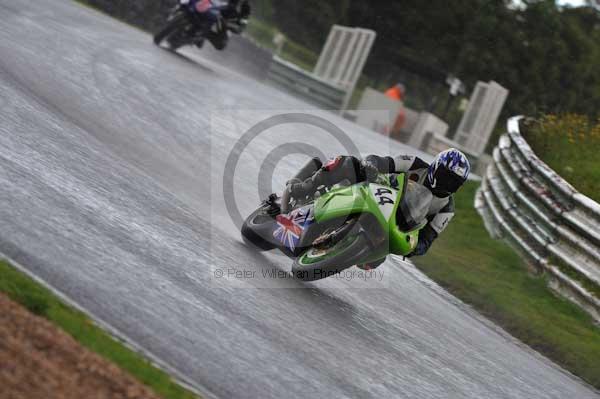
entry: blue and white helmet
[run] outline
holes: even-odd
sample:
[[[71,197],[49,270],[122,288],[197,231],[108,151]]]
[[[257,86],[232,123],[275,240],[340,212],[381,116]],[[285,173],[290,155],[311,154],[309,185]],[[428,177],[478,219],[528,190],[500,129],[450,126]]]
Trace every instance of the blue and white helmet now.
[[[461,151],[451,148],[438,154],[428,168],[428,173],[426,181],[426,185],[430,188],[433,193],[441,197],[448,196],[457,191],[462,186],[469,176],[470,170],[470,164],[466,156]]]

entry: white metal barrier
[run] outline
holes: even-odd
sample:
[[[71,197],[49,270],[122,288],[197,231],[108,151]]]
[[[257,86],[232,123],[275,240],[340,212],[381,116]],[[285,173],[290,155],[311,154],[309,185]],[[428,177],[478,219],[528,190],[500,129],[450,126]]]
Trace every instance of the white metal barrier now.
[[[483,153],[487,145],[493,130],[497,123],[498,119],[509,93],[507,89],[493,81],[486,83],[479,81],[477,84],[471,96],[468,107],[462,118],[454,139],[460,146],[469,150],[469,152],[479,155]]]
[[[315,76],[292,63],[286,61],[274,55],[267,77],[270,81],[278,85],[293,94],[323,109],[336,111],[341,109],[346,97],[346,93],[345,89],[337,85]]]
[[[549,286],[578,305],[600,321],[600,298],[589,289],[592,285],[600,288],[600,205],[576,190],[536,156],[521,134],[522,117],[515,117],[508,120],[507,132],[501,139],[493,154],[494,161],[488,168],[481,187],[476,194],[475,205],[492,237],[506,239],[518,249],[526,254],[538,270],[546,272],[549,277]]]
[[[329,110],[344,111],[348,106],[356,86],[372,48],[376,35],[375,31],[358,28],[352,28],[334,25],[331,30],[326,43],[321,53],[318,61],[312,73],[306,71],[299,67],[276,56],[272,60],[268,74],[268,79],[296,95],[316,105]]]
[[[375,40],[377,32],[367,29],[346,27],[338,25],[334,25],[329,34],[328,38],[313,72],[315,76],[345,89],[346,93],[341,109],[345,110],[349,104],[352,94],[361,75]]]

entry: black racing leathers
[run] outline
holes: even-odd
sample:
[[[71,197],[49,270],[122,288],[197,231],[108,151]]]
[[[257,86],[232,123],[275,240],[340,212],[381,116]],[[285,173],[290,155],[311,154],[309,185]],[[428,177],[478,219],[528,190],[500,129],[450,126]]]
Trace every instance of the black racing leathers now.
[[[230,0],[226,8],[221,11],[221,19],[214,29],[209,30],[205,34],[206,39],[218,50],[223,50],[227,46],[229,39],[228,31],[232,31],[235,33],[241,33],[242,29],[241,20],[249,17],[251,11],[250,6],[247,0]]]

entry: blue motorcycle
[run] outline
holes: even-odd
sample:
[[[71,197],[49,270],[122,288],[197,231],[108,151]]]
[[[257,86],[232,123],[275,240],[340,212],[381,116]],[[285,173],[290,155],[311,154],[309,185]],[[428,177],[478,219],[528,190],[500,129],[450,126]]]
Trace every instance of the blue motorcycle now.
[[[170,13],[165,27],[155,34],[154,39],[154,44],[159,45],[165,40],[173,51],[185,45],[196,45],[200,47],[206,38],[212,39],[213,44],[219,49],[218,41],[219,35],[224,36],[222,42],[224,48],[227,38],[228,30],[240,34],[245,25],[245,21],[229,21],[224,16],[228,10],[229,5],[227,1],[212,0],[180,0]]]

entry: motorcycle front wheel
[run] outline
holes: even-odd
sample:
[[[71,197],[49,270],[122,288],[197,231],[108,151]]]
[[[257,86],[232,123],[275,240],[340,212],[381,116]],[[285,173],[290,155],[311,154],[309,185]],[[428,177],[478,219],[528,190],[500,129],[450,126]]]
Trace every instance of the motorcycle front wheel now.
[[[332,276],[358,263],[363,259],[367,257],[371,250],[370,246],[364,234],[360,232],[348,233],[345,237],[332,246],[324,248],[319,248],[311,247],[301,255],[295,259],[292,268],[292,273],[295,278],[304,281],[313,281],[318,280]]]
[[[178,12],[173,18],[169,20],[166,26],[154,35],[154,44],[158,46],[166,39],[173,34],[177,32],[178,29],[183,28],[189,23],[187,15],[182,12]]]
[[[267,207],[261,206],[246,219],[242,227],[241,232],[244,242],[252,246],[261,251],[267,251],[276,248],[276,244],[271,240],[266,239],[265,237],[273,237],[270,234],[273,228],[274,220],[274,216],[267,213]]]

